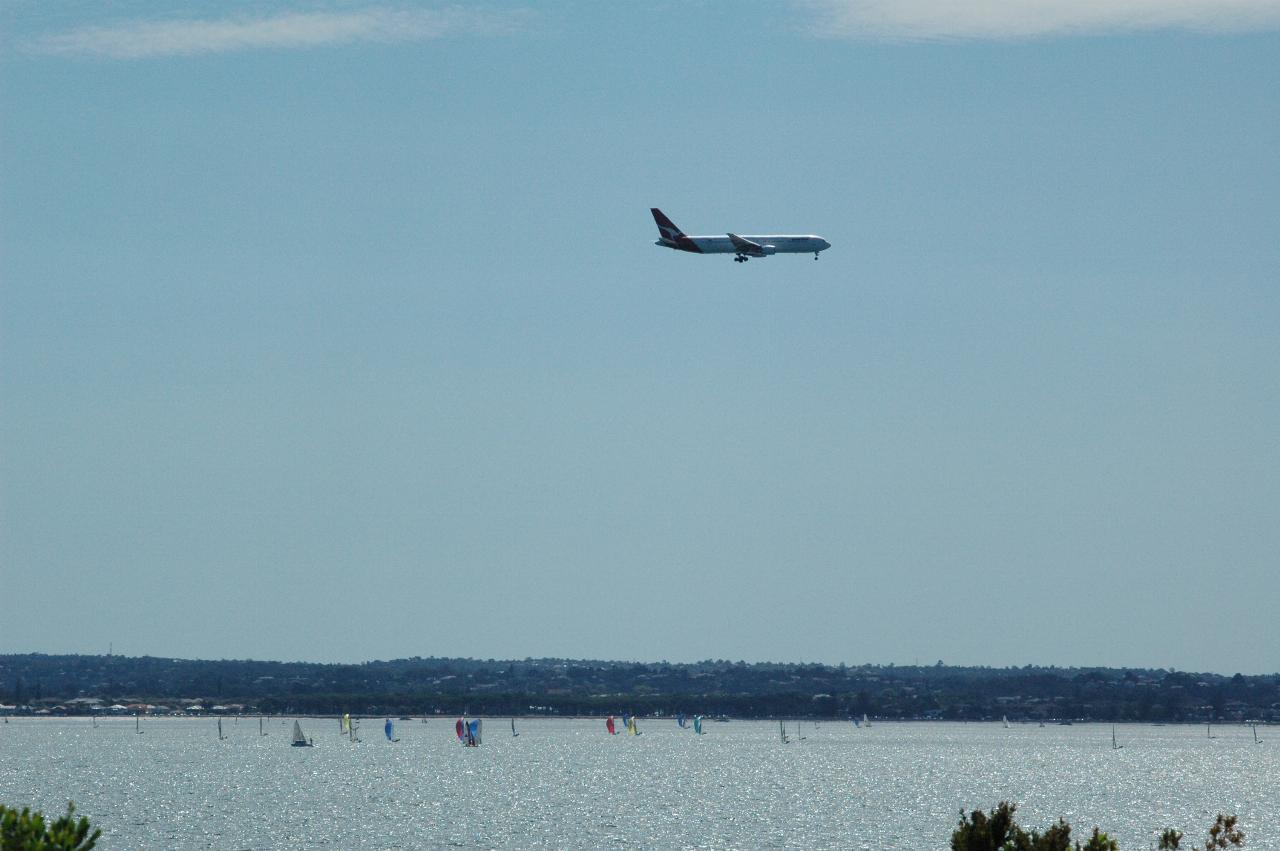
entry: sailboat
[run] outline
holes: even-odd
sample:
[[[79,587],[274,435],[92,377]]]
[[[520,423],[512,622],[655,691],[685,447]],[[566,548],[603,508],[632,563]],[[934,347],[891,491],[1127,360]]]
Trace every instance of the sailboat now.
[[[693,728],[696,735],[703,735],[702,724],[702,715],[694,715]]]
[[[264,731],[264,719],[260,716],[259,720],[260,724],[260,736],[264,736],[268,734]]]
[[[384,724],[384,732],[388,741],[393,742],[399,742],[400,740],[394,736],[394,725],[391,719],[389,717]]]
[[[347,724],[347,731],[349,740],[354,743],[357,743],[361,741],[358,735],[359,724],[358,719],[352,719],[348,716],[343,716]]]
[[[641,734],[638,728],[636,717],[632,715],[633,716],[628,716],[628,728],[632,735],[637,736]]]
[[[217,722],[218,736],[219,740],[222,741],[226,739],[226,736],[224,736],[222,728],[222,722],[220,717]]]
[[[344,714],[340,719],[340,734],[349,736],[351,728],[351,720],[349,714],[344,713]]]
[[[687,727],[687,721],[686,716],[681,712],[676,719],[678,726],[683,729]]]
[[[862,719],[862,727],[870,728],[872,725],[866,713],[864,713]]]
[[[1216,738],[1211,731],[1211,723],[1207,722],[1206,726],[1207,738],[1212,739]]]
[[[1112,750],[1124,748],[1124,746],[1118,743],[1116,737],[1115,726],[1113,723],[1112,728]]]
[[[1256,723],[1252,723],[1251,727],[1253,734],[1254,743],[1261,743],[1261,741],[1257,734],[1256,729]]]
[[[95,729],[99,727],[97,714],[95,713],[92,717],[92,725]],[[1256,738],[1256,732],[1255,735]]]
[[[1005,729],[1010,729],[1010,724],[1007,718],[1007,715],[1002,715],[1002,724]]]
[[[141,734],[145,731],[140,730],[140,715],[135,713],[135,731],[137,734]]]
[[[605,725],[607,732],[611,735],[617,735],[614,718],[611,714],[606,720]]]
[[[473,747],[480,745],[481,741],[482,722],[479,718],[468,721],[463,718],[459,718],[456,723],[455,728],[456,735],[458,739],[464,746]]]
[[[313,747],[313,742],[304,736],[299,722],[295,720],[293,726],[291,742],[291,746],[296,747]]]
[[[779,720],[780,739],[783,744],[787,744],[790,741],[786,733],[785,727],[785,723],[781,720]]]
[[[512,717],[510,722],[512,737],[516,737],[520,734],[516,730],[514,721],[514,717]]]

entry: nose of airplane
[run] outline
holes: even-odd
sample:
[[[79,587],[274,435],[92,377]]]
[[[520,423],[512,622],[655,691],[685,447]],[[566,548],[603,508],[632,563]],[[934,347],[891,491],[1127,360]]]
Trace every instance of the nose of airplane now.
[[[821,250],[825,250],[831,247],[831,245],[826,239],[820,240],[821,246]]]

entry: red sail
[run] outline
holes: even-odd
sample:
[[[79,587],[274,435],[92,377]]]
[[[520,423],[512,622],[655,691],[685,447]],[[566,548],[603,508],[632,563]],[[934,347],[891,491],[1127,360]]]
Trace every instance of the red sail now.
[[[609,734],[616,734],[615,725],[613,716],[608,716],[606,723],[606,728]]]
[[[463,719],[459,718],[456,723],[456,734],[458,739],[461,740],[464,738],[464,724]]]

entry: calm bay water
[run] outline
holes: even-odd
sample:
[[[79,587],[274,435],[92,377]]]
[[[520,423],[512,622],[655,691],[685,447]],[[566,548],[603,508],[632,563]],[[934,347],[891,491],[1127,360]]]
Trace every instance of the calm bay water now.
[[[707,723],[700,738],[668,721],[641,721],[643,736],[607,736],[600,720],[517,720],[521,735],[513,739],[506,719],[488,720],[482,748],[462,748],[454,740],[452,718],[397,722],[398,744],[385,741],[381,718],[363,720],[361,743],[344,740],[334,719],[303,719],[303,727],[317,745],[309,750],[287,746],[292,721],[269,720],[261,737],[257,719],[222,720],[227,739],[219,742],[213,719],[145,719],[137,736],[132,719],[103,720],[95,730],[88,719],[15,719],[0,727],[0,802],[58,812],[69,798],[105,832],[100,848],[591,848],[595,847],[945,849],[960,808],[989,807],[1002,798],[1019,802],[1022,823],[1039,829],[1063,815],[1084,835],[1095,823],[1119,838],[1123,849],[1153,849],[1157,827],[1174,826],[1200,838],[1219,810],[1239,814],[1251,849],[1280,849],[1280,730],[1260,730],[1261,745],[1246,727],[1218,727],[1210,741],[1203,727],[1119,726],[1120,750],[1111,750],[1110,725],[1058,726],[881,722],[867,730],[836,722],[802,725],[804,740],[782,745],[776,722]]]

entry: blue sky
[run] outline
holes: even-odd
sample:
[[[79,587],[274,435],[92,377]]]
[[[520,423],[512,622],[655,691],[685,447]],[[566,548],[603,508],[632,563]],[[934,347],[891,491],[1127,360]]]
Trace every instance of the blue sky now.
[[[346,660],[425,655],[1139,665],[1246,672],[1278,669],[1280,470],[1280,9],[1275,2],[950,3],[932,2],[401,4],[124,2],[108,4],[9,2],[0,7],[0,571],[0,649],[293,659]],[[658,205],[688,232],[817,232],[834,244],[818,262],[797,255],[744,263],[659,250],[647,207]]]

